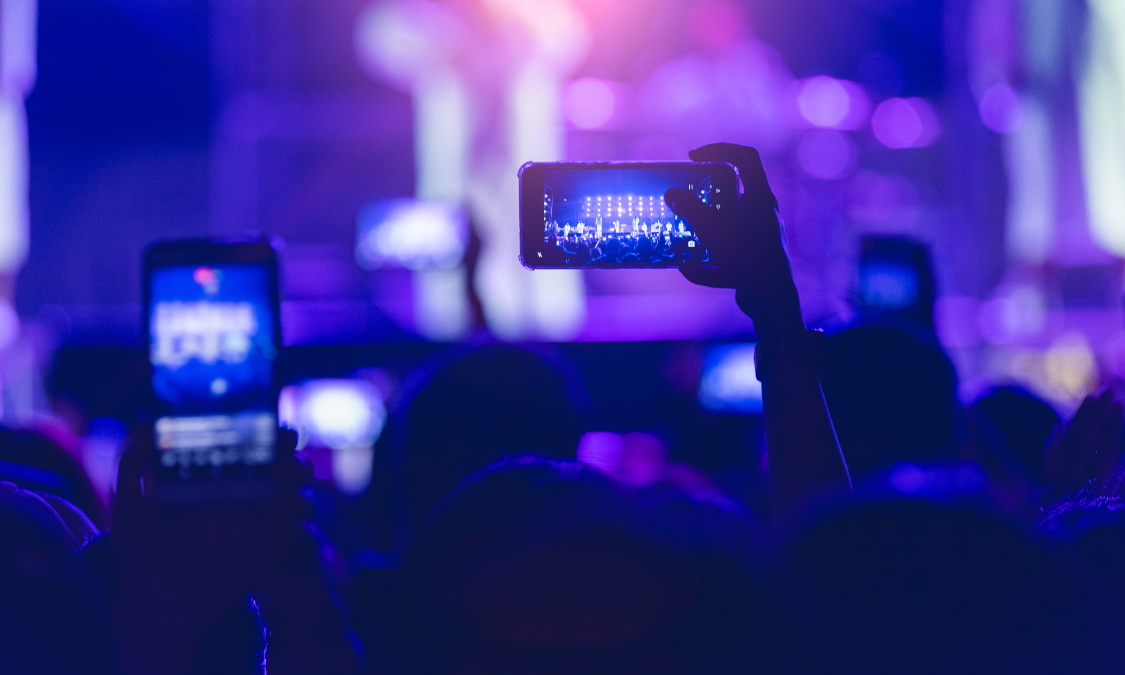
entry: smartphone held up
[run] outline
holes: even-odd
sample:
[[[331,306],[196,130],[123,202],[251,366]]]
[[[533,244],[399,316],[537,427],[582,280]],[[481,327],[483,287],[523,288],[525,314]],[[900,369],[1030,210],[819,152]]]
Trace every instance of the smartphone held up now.
[[[733,209],[738,197],[738,177],[736,169],[726,162],[600,162],[592,163],[527,163],[519,170],[521,261],[528,269],[557,268],[668,268],[690,263],[709,263],[709,253],[688,223],[665,205],[664,193],[672,187],[693,193],[713,209]]]
[[[265,496],[269,491],[268,471],[277,459],[278,419],[277,359],[281,345],[276,252],[267,240],[228,242],[193,240],[152,244],[145,252],[143,321],[149,358],[157,498],[163,501],[187,501]]]

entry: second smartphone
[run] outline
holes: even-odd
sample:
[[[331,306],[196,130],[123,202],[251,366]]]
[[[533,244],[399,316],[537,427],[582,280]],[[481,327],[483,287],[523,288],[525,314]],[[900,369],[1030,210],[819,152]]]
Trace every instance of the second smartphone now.
[[[520,168],[520,260],[528,269],[557,268],[657,268],[709,262],[709,254],[688,223],[665,205],[664,193],[674,187],[694,194],[713,209],[734,209],[738,198],[738,176],[735,167],[725,162],[633,162],[561,163],[529,163]]]
[[[277,459],[278,407],[277,361],[281,344],[276,253],[267,240],[231,241],[191,240],[156,243],[147,249],[144,262],[144,323],[149,355],[155,449],[154,455],[157,498],[163,501],[205,501],[262,497],[270,492],[269,471]]]

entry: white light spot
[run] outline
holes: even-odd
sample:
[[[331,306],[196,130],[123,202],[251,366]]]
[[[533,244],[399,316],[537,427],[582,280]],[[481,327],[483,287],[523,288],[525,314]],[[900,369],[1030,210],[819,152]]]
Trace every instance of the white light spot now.
[[[574,126],[583,129],[591,129],[600,128],[610,121],[616,108],[616,100],[613,90],[605,81],[591,78],[583,78],[570,83],[565,90],[563,102],[564,111],[567,118]]]
[[[847,118],[851,108],[851,104],[848,92],[839,80],[825,76],[819,76],[809,79],[804,83],[798,96],[797,103],[803,117],[810,123],[818,127],[833,128],[838,126]]]

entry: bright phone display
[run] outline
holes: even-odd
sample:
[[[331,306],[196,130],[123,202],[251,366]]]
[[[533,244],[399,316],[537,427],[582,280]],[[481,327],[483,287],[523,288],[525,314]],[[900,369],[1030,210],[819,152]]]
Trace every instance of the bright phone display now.
[[[860,269],[859,290],[860,300],[863,307],[880,310],[898,310],[913,306],[919,299],[919,280],[918,271],[913,267],[894,261],[874,261],[863,264]]]
[[[159,493],[188,497],[204,493],[246,492],[276,459],[278,389],[274,373],[280,344],[275,255],[266,242],[226,244],[185,242],[161,244],[151,247],[146,257],[146,320],[154,411],[154,435]]]
[[[856,300],[861,314],[875,316],[890,313],[904,313],[913,314],[927,323],[932,322],[932,310],[934,299],[934,285],[931,259],[928,248],[921,242],[906,237],[885,235],[867,235],[861,239],[856,292]]]
[[[664,192],[673,187],[692,193],[714,208],[734,208],[739,182],[734,167],[722,162],[642,162],[634,163],[530,163],[520,170],[521,214],[521,260],[527,268],[571,268],[676,267],[685,263],[707,263],[710,255],[689,224],[665,205]]]

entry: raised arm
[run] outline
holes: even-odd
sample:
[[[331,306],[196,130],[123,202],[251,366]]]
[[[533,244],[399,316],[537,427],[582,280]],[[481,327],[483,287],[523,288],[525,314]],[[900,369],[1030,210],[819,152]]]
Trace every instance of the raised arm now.
[[[763,386],[765,428],[770,474],[770,502],[774,520],[785,519],[813,497],[851,491],[851,482],[819,381],[819,364],[822,354],[822,335],[806,330],[783,239],[776,200],[770,188],[757,150],[732,144],[712,144],[690,152],[693,161],[726,161],[738,168],[744,191],[734,212],[720,212],[702,203],[696,196],[681,190],[669,190],[665,198],[672,211],[687,220],[710,252],[710,263],[680,267],[686,279],[705,286],[735,289],[738,306],[753,320],[759,341],[758,374]]]

